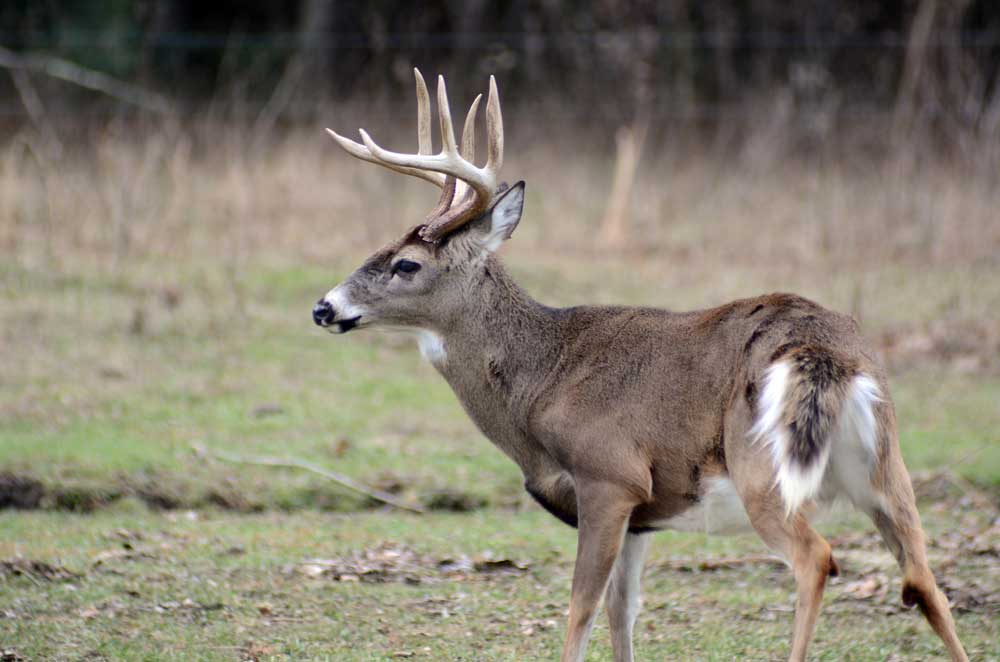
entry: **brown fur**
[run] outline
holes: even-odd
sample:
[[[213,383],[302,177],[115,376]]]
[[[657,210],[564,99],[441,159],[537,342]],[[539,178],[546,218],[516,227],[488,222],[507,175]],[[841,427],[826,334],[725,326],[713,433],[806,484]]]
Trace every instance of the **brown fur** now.
[[[774,361],[782,359],[792,363],[792,379],[787,397],[792,406],[787,408],[785,424],[790,432],[789,460],[801,466],[807,466],[817,461],[821,449],[828,444],[851,378],[857,373],[856,363],[848,357],[842,357],[835,349],[799,344],[793,342],[778,348],[771,356]]]
[[[380,323],[429,329],[442,338],[447,357],[435,363],[474,422],[524,472],[526,489],[555,516],[580,529],[564,661],[582,659],[587,635],[627,531],[643,531],[694,506],[702,496],[706,477],[729,475],[758,534],[790,563],[799,588],[791,659],[802,661],[816,621],[826,578],[838,572],[828,543],[809,526],[806,508],[787,517],[774,485],[775,468],[768,452],[748,438],[764,373],[778,358],[792,361],[795,375],[787,424],[796,431],[793,456],[806,463],[828,439],[850,376],[863,372],[877,382],[886,399],[877,408],[880,453],[870,482],[889,508],[872,514],[905,570],[909,597],[920,604],[955,660],[965,660],[946,606],[925,563],[921,531],[908,476],[900,456],[886,378],[853,319],[791,294],[770,294],[695,312],[609,306],[556,309],[539,304],[516,285],[493,255],[483,251],[482,237],[490,230],[489,214],[435,246],[418,241],[412,231],[375,255],[341,286]],[[385,271],[400,256],[423,263],[423,269],[405,283]],[[626,617],[612,619],[616,660],[631,660],[631,648],[623,643]]]

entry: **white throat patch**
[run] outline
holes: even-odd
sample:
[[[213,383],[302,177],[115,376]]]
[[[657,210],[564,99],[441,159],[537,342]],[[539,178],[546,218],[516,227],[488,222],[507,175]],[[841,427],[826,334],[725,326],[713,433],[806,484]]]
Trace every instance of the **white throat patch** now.
[[[444,362],[447,357],[443,339],[436,333],[432,331],[420,328],[417,332],[417,338],[420,351],[424,358],[434,365],[438,365]]]

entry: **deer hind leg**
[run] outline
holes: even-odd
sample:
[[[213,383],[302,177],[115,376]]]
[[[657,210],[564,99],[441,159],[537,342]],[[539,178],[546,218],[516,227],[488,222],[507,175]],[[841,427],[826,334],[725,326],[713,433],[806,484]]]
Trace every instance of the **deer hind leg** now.
[[[745,443],[752,424],[749,406],[740,398],[728,414],[725,428],[727,468],[753,527],[768,547],[782,557],[791,566],[797,589],[793,634],[789,659],[796,662],[805,660],[807,649],[812,637],[822,604],[822,597],[828,576],[836,576],[839,571],[828,542],[811,527],[801,510],[786,516],[785,504],[775,483],[775,470],[770,454],[758,446]]]
[[[958,638],[947,599],[938,587],[928,564],[924,536],[909,477],[898,451],[898,447],[894,445],[885,464],[886,469],[884,479],[886,495],[881,505],[870,510],[869,514],[890,551],[896,558],[903,572],[902,602],[908,606],[918,606],[932,628],[942,640],[954,662],[967,662],[968,658]]]
[[[822,598],[828,576],[837,576],[839,571],[828,542],[813,529],[801,512],[786,518],[783,504],[775,490],[769,489],[744,500],[751,523],[764,542],[774,551],[783,557],[790,566],[796,582],[797,594],[792,642],[789,660],[797,662],[805,661],[807,649],[812,637],[822,604]]]
[[[648,546],[649,535],[628,533],[614,566],[605,595],[605,602],[609,623],[615,662],[632,662],[633,658],[632,636],[634,624],[640,607],[640,586],[644,560]]]

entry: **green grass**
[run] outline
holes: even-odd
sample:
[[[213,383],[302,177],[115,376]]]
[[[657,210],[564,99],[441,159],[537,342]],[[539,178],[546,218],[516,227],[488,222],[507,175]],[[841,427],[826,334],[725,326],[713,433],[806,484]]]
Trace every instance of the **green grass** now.
[[[266,652],[262,659],[384,660],[400,652],[413,652],[419,660],[552,660],[559,649],[574,549],[574,533],[536,509],[419,516],[380,512],[360,514],[272,513],[239,516],[210,509],[196,516],[154,514],[133,502],[125,502],[90,516],[42,511],[0,514],[0,556],[49,559],[82,576],[65,582],[17,576],[0,579],[0,602],[7,615],[0,620],[0,640],[32,659],[181,659],[232,660],[248,648]],[[703,573],[673,570],[663,564],[677,558],[705,559],[760,551],[754,538],[719,538],[665,533],[657,536],[646,570],[646,605],[635,632],[640,659],[775,659],[786,651],[793,600],[793,582],[784,570],[767,564]],[[862,548],[865,567],[859,568],[847,557],[844,576],[828,588],[812,660],[941,659],[941,647],[917,612],[897,610],[899,583],[895,576],[886,600],[861,601],[848,598],[844,587],[866,568],[883,568],[892,563],[885,551]],[[436,560],[491,551],[494,556],[528,563],[526,573],[496,576],[476,573],[446,579],[431,566],[418,584],[345,582],[304,575],[294,569],[308,559],[339,557],[386,542],[405,545]],[[974,660],[1000,655],[1000,625],[990,611],[958,612],[958,627]],[[985,558],[960,557],[945,575],[952,585],[972,582],[984,569]],[[606,626],[601,621],[594,634],[591,660],[611,659]],[[954,525],[939,513],[928,518],[932,534]],[[831,532],[854,530],[855,520],[824,526]],[[106,557],[109,552],[126,553],[125,540],[133,556]]]
[[[384,660],[411,651],[417,659],[552,660],[560,647],[574,551],[574,535],[525,498],[518,469],[479,435],[437,373],[420,359],[409,338],[371,333],[332,338],[311,326],[310,304],[347,270],[274,259],[227,276],[225,267],[129,263],[118,274],[69,261],[52,270],[1,262],[5,299],[0,306],[5,342],[0,348],[0,469],[33,475],[57,490],[117,490],[118,500],[87,515],[60,511],[0,512],[0,560],[20,557],[64,565],[81,576],[68,582],[0,574],[0,647],[13,646],[28,659],[235,660],[256,651],[260,659]],[[756,539],[658,534],[646,575],[647,601],[635,634],[640,659],[774,659],[786,653],[794,589],[788,574],[765,563],[714,572],[686,572],[663,566],[669,559],[737,556],[762,551]],[[960,374],[932,364],[892,376],[905,457],[913,471],[949,470],[976,483],[992,500],[1000,483],[1000,378],[990,373]],[[845,577],[829,589],[812,660],[941,659],[939,644],[916,612],[897,613],[899,581],[886,552],[867,543],[848,548]],[[666,285],[673,275],[648,262],[607,261],[588,271],[559,258],[530,255],[514,266],[530,290],[548,302],[611,301],[689,306],[721,302],[748,289],[799,289],[766,272],[672,292]],[[423,583],[353,583],[306,577],[293,569],[307,559],[350,554],[388,541],[406,545],[434,558],[491,553],[531,563],[526,574],[440,578],[431,569]],[[415,515],[373,509],[366,500],[305,472],[221,463],[195,456],[192,444],[239,454],[293,456],[335,469],[372,485],[400,485],[403,498],[420,502],[444,487],[488,505],[474,512]],[[953,587],[977,586],[996,596],[996,558],[932,547],[933,559]],[[975,660],[1000,657],[996,608],[979,606],[958,614],[959,629]],[[924,509],[931,539],[988,527],[992,515],[952,499],[944,509],[927,502]],[[845,596],[845,585],[875,567],[894,579],[886,598],[861,602]],[[806,292],[844,308],[849,284],[804,279]],[[147,489],[171,496],[183,509],[153,512],[133,497]],[[122,549],[121,530],[139,533],[136,558],[114,557],[94,566],[100,553]],[[595,629],[590,660],[611,659],[604,622]],[[915,309],[918,320],[935,316],[951,295],[942,291]],[[210,507],[218,493],[263,512],[244,514]],[[869,525],[851,517],[837,520],[823,531],[847,534]],[[904,313],[896,309],[870,324],[881,329]]]

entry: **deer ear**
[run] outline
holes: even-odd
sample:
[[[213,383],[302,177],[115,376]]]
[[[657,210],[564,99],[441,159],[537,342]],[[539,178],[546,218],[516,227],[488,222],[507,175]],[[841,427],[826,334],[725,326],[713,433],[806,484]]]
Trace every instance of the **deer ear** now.
[[[510,238],[520,220],[523,208],[525,183],[521,180],[502,194],[500,198],[496,201],[484,219],[483,235],[478,239],[485,249],[491,252],[496,251],[504,241]]]

